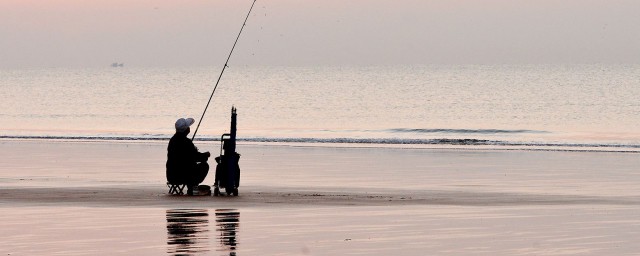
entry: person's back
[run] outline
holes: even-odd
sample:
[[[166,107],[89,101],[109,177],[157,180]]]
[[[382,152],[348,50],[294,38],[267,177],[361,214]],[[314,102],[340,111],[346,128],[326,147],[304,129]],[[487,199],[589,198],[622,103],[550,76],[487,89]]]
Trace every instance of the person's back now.
[[[174,184],[186,184],[188,180],[186,178],[187,170],[194,169],[197,163],[195,157],[198,153],[197,150],[193,144],[186,136],[186,134],[176,133],[170,140],[167,149],[167,156],[166,169],[168,182]]]

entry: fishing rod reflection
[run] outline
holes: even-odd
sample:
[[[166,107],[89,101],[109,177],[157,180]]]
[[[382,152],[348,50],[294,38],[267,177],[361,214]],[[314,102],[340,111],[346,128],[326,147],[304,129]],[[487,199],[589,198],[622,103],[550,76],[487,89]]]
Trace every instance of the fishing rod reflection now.
[[[172,209],[166,211],[167,227],[167,236],[168,254],[173,255],[204,254],[210,251],[209,238],[209,213],[207,209]],[[231,255],[236,255],[237,246],[238,246],[237,238],[239,223],[239,217],[240,213],[236,210],[228,209],[215,209],[216,232],[219,232],[217,240],[221,243],[218,251],[228,252]]]

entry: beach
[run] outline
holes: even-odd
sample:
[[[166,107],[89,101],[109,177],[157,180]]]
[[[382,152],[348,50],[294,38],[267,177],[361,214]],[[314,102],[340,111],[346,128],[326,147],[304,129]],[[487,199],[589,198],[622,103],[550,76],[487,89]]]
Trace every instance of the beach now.
[[[500,149],[412,148],[261,144],[249,143],[239,145],[241,173],[240,195],[236,197],[188,196],[170,196],[165,181],[166,142],[1,140],[0,147],[4,160],[0,167],[6,175],[1,179],[0,200],[3,227],[0,253],[7,255],[103,255],[122,254],[151,255],[166,254],[223,255],[385,255],[389,254],[418,255],[634,255],[639,251],[640,215],[640,193],[636,189],[640,179],[638,153]],[[215,155],[220,145],[214,142],[196,143],[201,151],[210,151]],[[186,232],[172,232],[175,223]],[[203,183],[211,185],[213,178],[211,173]]]
[[[640,1],[337,1],[9,1],[0,1],[0,193],[0,255],[65,255],[416,255],[477,256],[550,255],[640,255],[640,61],[640,15]],[[210,152],[208,175],[193,195],[173,195],[166,178],[167,148],[171,141],[170,173],[195,162],[190,138],[201,152]],[[214,184],[217,157],[224,147],[223,169],[233,169],[239,153],[240,183],[233,196],[212,196],[206,187]]]

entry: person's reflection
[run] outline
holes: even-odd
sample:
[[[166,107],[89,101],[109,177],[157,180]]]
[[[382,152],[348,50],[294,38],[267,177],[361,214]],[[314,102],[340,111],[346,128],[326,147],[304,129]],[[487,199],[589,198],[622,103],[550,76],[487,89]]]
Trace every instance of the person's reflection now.
[[[219,240],[222,246],[222,251],[229,252],[229,255],[236,255],[236,250],[238,245],[237,238],[237,233],[239,225],[239,217],[240,213],[236,210],[226,209],[217,209],[215,213],[216,217],[216,231],[220,232],[220,236]]]
[[[208,252],[208,246],[207,246],[209,215],[207,209],[172,209],[166,211],[167,229],[168,238],[167,243],[169,247],[168,254],[179,255],[194,253]]]

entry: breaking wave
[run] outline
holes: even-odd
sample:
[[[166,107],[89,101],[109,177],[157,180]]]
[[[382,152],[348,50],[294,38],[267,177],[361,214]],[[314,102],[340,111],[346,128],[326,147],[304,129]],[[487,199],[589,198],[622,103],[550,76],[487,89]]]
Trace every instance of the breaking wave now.
[[[387,131],[394,133],[424,133],[428,134],[437,133],[443,133],[466,134],[511,134],[534,133],[550,133],[546,131],[527,130],[523,129],[519,130],[493,129],[419,129],[399,128],[394,129],[390,129]]]
[[[442,146],[486,146],[507,147],[505,146],[528,148],[546,148],[556,150],[561,150],[565,149],[591,151],[640,152],[640,144],[621,144],[587,143],[560,143],[538,142],[525,142],[460,138],[420,139],[392,138],[283,138],[253,137],[255,138],[238,138],[239,142],[260,143],[277,143],[324,144],[387,145]],[[146,135],[144,136],[0,136],[0,139],[33,140],[57,140],[80,141],[168,141],[170,137],[163,135]],[[199,137],[196,141],[203,141],[207,142],[220,141],[220,137]]]

